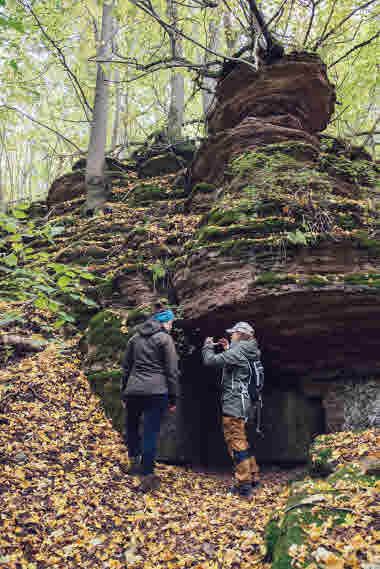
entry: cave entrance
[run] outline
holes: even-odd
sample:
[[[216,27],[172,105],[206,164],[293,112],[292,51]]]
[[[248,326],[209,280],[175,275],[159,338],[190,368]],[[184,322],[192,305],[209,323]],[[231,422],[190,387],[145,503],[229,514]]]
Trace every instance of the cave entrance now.
[[[284,379],[275,374],[266,373],[262,430],[266,435],[262,438],[256,434],[256,421],[248,422],[248,436],[259,463],[290,465],[304,463],[307,458],[307,451],[313,438],[317,435],[325,432],[325,414],[320,397],[307,397],[299,387],[297,379],[291,378]],[[219,388],[222,371],[206,367],[202,364],[200,349],[196,349],[183,363],[183,371],[181,381],[181,409],[180,413],[181,447],[181,454],[185,462],[210,468],[223,468],[232,466],[222,434],[221,413]]]

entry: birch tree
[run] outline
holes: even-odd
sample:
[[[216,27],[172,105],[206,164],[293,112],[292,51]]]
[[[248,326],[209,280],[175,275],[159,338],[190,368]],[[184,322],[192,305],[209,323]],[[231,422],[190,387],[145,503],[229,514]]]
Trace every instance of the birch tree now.
[[[113,31],[113,15],[112,17],[113,4],[108,4],[104,1],[102,11],[102,22],[100,42],[98,42],[97,55],[97,70],[93,113],[90,130],[90,139],[88,151],[85,181],[87,193],[86,211],[91,211],[102,209],[107,198],[107,194],[104,169],[105,163],[105,154],[107,138],[107,126],[109,95],[109,85],[107,81],[109,77],[109,70],[106,64],[99,62],[103,60],[108,60],[112,57],[111,42]]]
[[[184,118],[185,87],[183,74],[173,69],[170,74],[170,102],[167,123],[167,133],[169,141],[173,143],[182,137],[182,130]],[[170,54],[173,60],[175,60],[183,57],[182,42],[181,38],[177,33],[177,29],[179,24],[178,19],[178,9],[175,0],[167,0],[167,17],[173,29],[168,30],[170,41]]]
[[[216,78],[205,77],[203,83],[202,98],[203,118],[207,125],[206,118],[214,99],[214,92],[216,84]],[[207,47],[212,51],[219,51],[221,42],[218,24],[219,15],[217,11],[213,11],[209,22],[208,31],[208,43]],[[210,57],[209,53],[205,51],[204,60],[205,65],[209,61]]]

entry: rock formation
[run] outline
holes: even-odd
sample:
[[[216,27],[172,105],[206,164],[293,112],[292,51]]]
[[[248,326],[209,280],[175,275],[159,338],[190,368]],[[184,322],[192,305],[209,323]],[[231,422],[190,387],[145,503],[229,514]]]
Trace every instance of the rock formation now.
[[[178,304],[176,337],[182,357],[182,398],[177,414],[165,427],[161,448],[163,458],[217,464],[228,460],[219,428],[217,376],[201,366],[199,348],[206,335],[222,336],[233,321],[248,320],[254,324],[263,353],[266,375],[264,419],[265,438],[254,443],[260,460],[291,462],[305,460],[307,447],[315,434],[345,426],[345,403],[354,396],[356,382],[371,382],[378,390],[380,374],[379,338],[380,328],[380,231],[378,167],[367,155],[321,133],[333,115],[335,97],[334,86],[328,81],[325,67],[316,56],[295,53],[255,73],[244,64],[236,66],[217,86],[217,102],[209,117],[210,137],[197,153],[190,169],[191,191],[175,188],[172,176],[131,184],[128,189],[114,187],[110,198],[113,203],[113,215],[81,221],[78,213],[83,197],[58,207],[56,213],[67,228],[56,257],[84,265],[103,280],[92,289],[103,310],[89,322],[86,340],[90,380],[106,402],[119,428],[122,421],[117,391],[119,372],[117,356],[154,297],[166,295],[172,304]],[[251,438],[256,441],[255,424],[250,425]],[[93,334],[98,325],[103,326],[101,335]]]

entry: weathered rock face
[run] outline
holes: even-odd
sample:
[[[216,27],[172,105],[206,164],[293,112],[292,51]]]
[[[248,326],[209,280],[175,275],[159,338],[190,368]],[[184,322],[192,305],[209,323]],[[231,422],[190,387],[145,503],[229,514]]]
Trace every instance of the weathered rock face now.
[[[349,378],[354,384],[373,378],[375,393],[379,385],[380,359],[378,340],[380,333],[380,215],[377,207],[379,167],[364,154],[347,147],[343,142],[317,134],[327,123],[334,106],[334,91],[318,58],[302,56],[281,61],[255,75],[246,67],[237,68],[218,85],[218,101],[209,122],[214,133],[198,153],[191,169],[192,191],[175,189],[169,175],[160,186],[141,181],[128,191],[112,189],[113,216],[84,222],[81,238],[73,220],[70,232],[70,245],[56,254],[87,266],[107,280],[97,291],[101,306],[120,316],[106,320],[112,329],[97,335],[101,342],[94,342],[94,326],[102,326],[102,316],[92,321],[87,334],[89,374],[119,368],[119,357],[134,326],[154,297],[166,296],[178,309],[176,339],[182,358],[182,396],[177,415],[168,417],[160,441],[161,457],[172,461],[185,460],[213,465],[230,463],[221,433],[217,374],[203,367],[199,349],[206,335],[221,337],[233,321],[244,320],[254,323],[266,370],[263,422],[265,440],[256,440],[254,424],[248,427],[259,461],[291,462],[306,460],[306,450],[314,434],[348,425],[349,397],[342,401],[335,386]],[[106,380],[102,377],[94,379],[119,428],[122,414],[115,378]],[[363,412],[376,416],[377,411],[367,406]]]
[[[78,197],[85,194],[85,175],[81,172],[72,172],[64,175],[54,181],[49,190],[47,201],[48,206],[52,206],[58,203],[61,203]]]
[[[199,327],[206,334],[219,335],[232,320],[250,320],[256,323],[258,337],[263,347],[267,367],[275,374],[286,375],[321,374],[332,369],[364,373],[380,369],[374,330],[378,331],[380,273],[379,214],[370,197],[379,174],[377,167],[360,155],[348,156],[345,146],[337,147],[335,141],[323,138],[321,149],[317,132],[325,127],[334,109],[335,93],[327,78],[325,67],[317,57],[302,54],[295,57],[289,56],[255,74],[247,65],[237,66],[218,86],[216,92],[217,103],[209,119],[210,130],[215,133],[201,150],[191,169],[195,181],[204,183],[216,178],[221,182],[193,240],[186,244],[186,254],[177,264],[173,281],[183,312],[183,325],[187,328]]]
[[[239,64],[218,84],[215,94],[216,103],[208,119],[208,126],[211,137],[201,148],[191,168],[191,173],[194,183],[199,181],[216,183],[223,180],[225,167],[233,157],[241,153],[267,144],[292,140],[304,141],[318,148],[318,139],[312,134],[325,129],[334,110],[335,98],[335,90],[328,80],[325,66],[318,57],[307,54],[300,54],[285,57],[273,65],[264,68],[259,72],[255,72],[245,64]]]
[[[245,64],[236,65],[232,71],[218,84],[215,93],[217,102],[208,120],[208,125],[212,134],[237,126],[246,116],[263,117],[269,117],[275,115],[288,115],[297,119],[299,128],[308,132],[319,132],[325,129],[334,110],[334,104],[336,99],[334,87],[329,81],[327,77],[326,67],[319,57],[301,53],[286,56],[269,66],[264,66],[259,72],[255,72]]]

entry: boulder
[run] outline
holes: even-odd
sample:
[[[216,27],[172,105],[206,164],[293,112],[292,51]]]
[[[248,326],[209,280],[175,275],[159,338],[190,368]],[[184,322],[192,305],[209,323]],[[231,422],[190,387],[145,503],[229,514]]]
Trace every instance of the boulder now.
[[[48,192],[47,203],[49,207],[80,197],[86,193],[85,181],[85,177],[83,173],[79,171],[66,174],[56,179],[51,186]]]
[[[138,174],[140,178],[146,178],[164,175],[174,173],[183,168],[185,162],[178,156],[172,152],[167,153],[158,155],[150,158],[143,162],[139,167]]]
[[[125,163],[115,158],[107,157],[105,159],[105,174],[109,177],[116,176],[123,172],[135,171],[134,165],[129,163]],[[87,164],[87,159],[83,157],[73,164],[72,171],[81,170],[85,171]]]
[[[257,73],[245,63],[235,65],[232,71],[218,83],[215,92],[216,101],[208,117],[208,129],[210,136],[199,150],[190,168],[190,174],[194,184],[200,181],[215,183],[224,180],[226,167],[233,156],[264,145],[284,141],[295,140],[306,142],[319,148],[319,143],[316,133],[324,129],[333,113],[336,98],[334,86],[329,82],[325,66],[318,56],[307,54],[292,54],[282,58],[276,63],[265,66]]]
[[[323,131],[333,113],[336,98],[334,85],[329,82],[325,65],[318,56],[307,54],[289,54],[272,65],[264,66],[260,71],[256,72],[250,67],[243,63],[236,65],[231,73],[219,82],[215,91],[216,102],[211,113],[208,117],[208,128],[211,135],[234,127],[239,124],[247,117],[269,117],[274,114],[289,116],[297,121],[300,129],[312,133]]]

